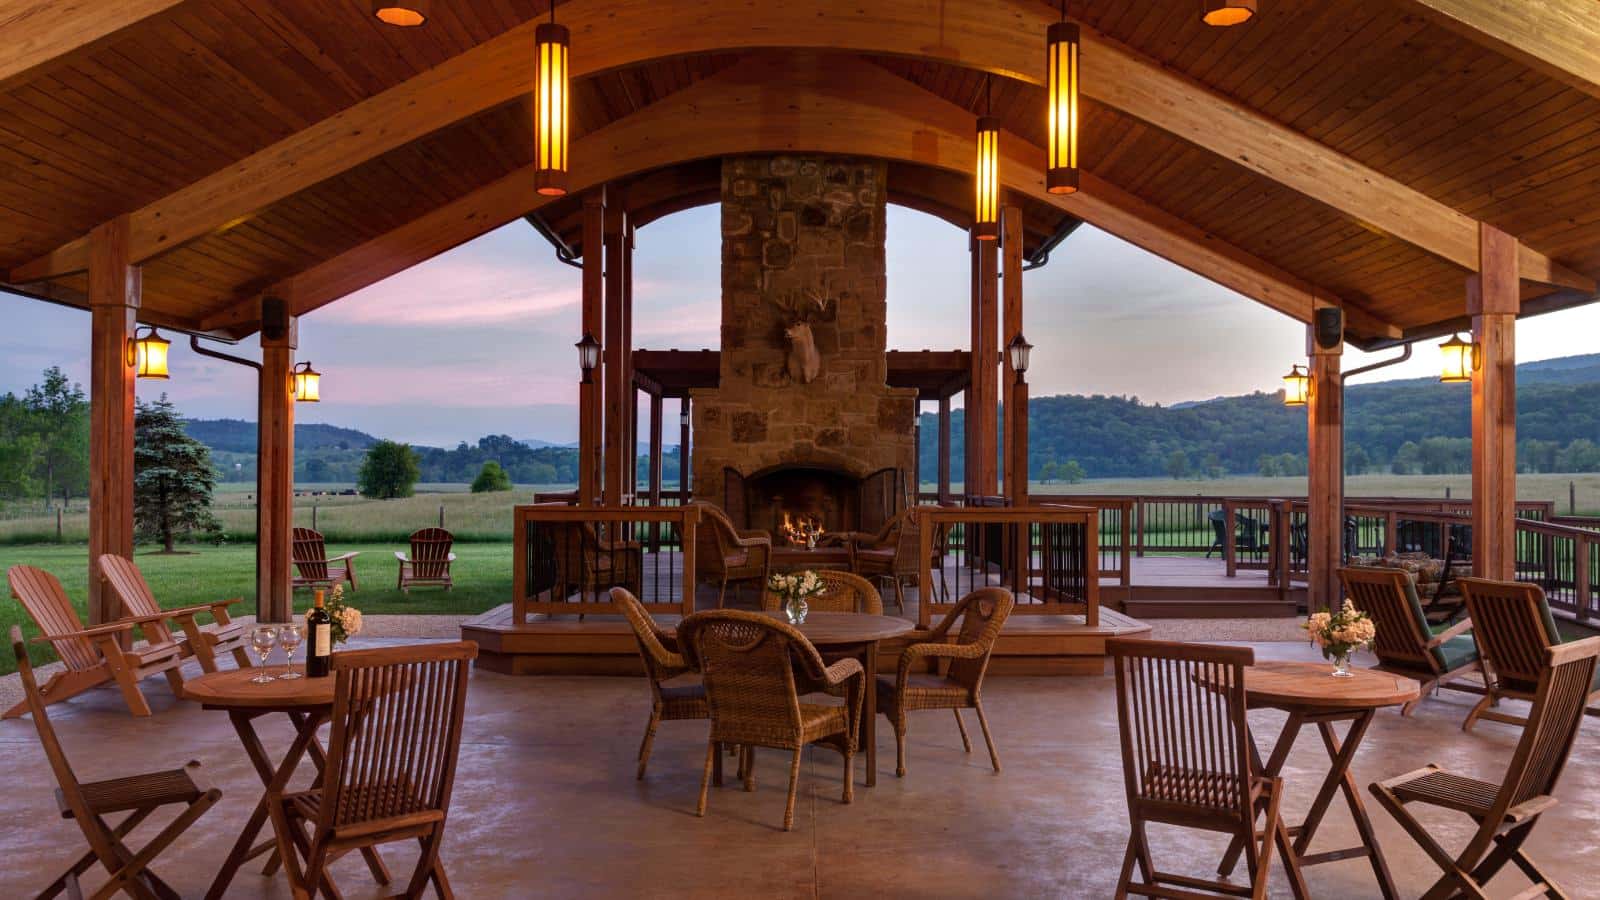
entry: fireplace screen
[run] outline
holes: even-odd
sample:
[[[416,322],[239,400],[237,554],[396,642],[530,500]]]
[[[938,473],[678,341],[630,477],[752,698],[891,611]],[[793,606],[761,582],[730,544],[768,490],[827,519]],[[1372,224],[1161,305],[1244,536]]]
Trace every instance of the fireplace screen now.
[[[765,531],[780,545],[805,546],[807,538],[845,531],[876,531],[899,511],[897,470],[885,468],[862,479],[840,469],[818,466],[794,465],[770,468],[745,478],[730,468],[725,471],[726,510],[740,527]]]

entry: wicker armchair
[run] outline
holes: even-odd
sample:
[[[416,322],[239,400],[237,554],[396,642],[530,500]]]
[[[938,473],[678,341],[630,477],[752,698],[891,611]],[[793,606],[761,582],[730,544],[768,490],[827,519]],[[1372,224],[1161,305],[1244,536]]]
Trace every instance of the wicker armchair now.
[[[853,764],[866,682],[860,663],[850,658],[825,666],[819,652],[797,629],[758,613],[723,610],[697,613],[684,619],[677,632],[687,661],[702,673],[711,714],[711,726],[697,815],[704,817],[713,769],[721,744],[742,746],[740,769],[746,790],[753,790],[753,749],[758,746],[792,751],[784,830],[792,829],[797,788],[803,751],[807,743],[828,746],[844,756],[843,803],[853,801]],[[849,687],[843,706],[800,703],[803,692]]]
[[[825,586],[824,592],[807,602],[811,612],[844,612],[883,615],[882,599],[877,589],[865,579],[852,573],[832,570],[818,570],[814,573]],[[764,611],[780,611],[782,604],[782,597],[768,590],[763,592],[762,607]]]
[[[698,580],[719,584],[718,609],[724,606],[727,584],[754,580],[763,591],[770,569],[771,537],[764,532],[753,530],[738,530],[721,508],[703,501],[694,501],[693,505],[702,511],[702,519],[696,533],[696,564]]]
[[[690,667],[678,649],[677,639],[663,631],[633,594],[622,587],[610,590],[611,602],[620,607],[633,630],[652,695],[651,715],[638,754],[637,779],[644,778],[656,730],[661,721],[702,720],[711,718],[703,684],[668,686],[666,682],[689,673]]]
[[[1463,722],[1463,730],[1470,731],[1480,718],[1509,724],[1526,725],[1528,719],[1495,709],[1501,699],[1535,700],[1540,675],[1545,665],[1548,648],[1563,643],[1542,588],[1535,584],[1462,577],[1459,581],[1485,669],[1485,695]],[[1591,684],[1586,701],[1587,708],[1600,701],[1600,685]]]
[[[905,611],[904,584],[918,584],[922,575],[918,560],[920,550],[920,531],[916,510],[913,506],[893,518],[874,534],[852,533],[852,570],[857,574],[870,579],[888,579],[892,581],[897,609]],[[939,576],[941,598],[947,598],[949,593],[943,570],[943,558],[946,552],[943,524],[936,527],[928,567]]]
[[[892,680],[884,675],[875,680],[878,708],[888,717],[895,730],[897,749],[896,776],[905,776],[907,712],[931,709],[952,709],[967,753],[971,753],[971,744],[960,711],[966,708],[975,709],[995,773],[1002,769],[981,702],[981,689],[994,644],[1015,602],[1011,591],[991,586],[968,593],[932,632],[928,641],[908,646],[900,656],[897,674]],[[929,660],[949,660],[948,667],[943,675],[922,672]],[[948,636],[958,619],[962,622],[955,643],[948,643]]]
[[[550,528],[551,554],[555,562],[555,582],[551,596],[564,601],[576,591],[581,611],[584,600],[599,602],[599,594],[615,586],[625,587],[636,595],[640,592],[642,573],[642,546],[637,542],[606,538],[589,522],[552,523]]]

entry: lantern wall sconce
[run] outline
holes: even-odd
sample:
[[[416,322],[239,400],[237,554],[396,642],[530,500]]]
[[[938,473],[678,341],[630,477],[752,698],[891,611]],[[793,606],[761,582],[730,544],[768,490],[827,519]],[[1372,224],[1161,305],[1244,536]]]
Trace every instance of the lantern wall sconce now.
[[[320,402],[320,374],[314,370],[309,362],[303,362],[294,367],[290,376],[290,390],[293,400],[297,402]]]
[[[1257,10],[1257,0],[1202,0],[1202,20],[1208,25],[1220,27],[1234,26],[1248,21],[1253,18]]]
[[[1441,383],[1459,383],[1470,382],[1474,373],[1481,367],[1480,344],[1463,340],[1458,333],[1451,338],[1440,345],[1442,365],[1440,379]]]
[[[129,342],[128,355],[128,362],[135,370],[136,377],[152,379],[169,379],[168,363],[170,342],[161,336],[154,327],[150,326],[136,331],[135,337]]]
[[[1291,367],[1291,371],[1283,376],[1284,388],[1284,405],[1291,407],[1306,406],[1311,396],[1311,378],[1303,366],[1296,364]]]
[[[585,331],[581,339],[574,345],[578,351],[580,367],[583,384],[593,384],[593,371],[598,367],[602,348],[600,344],[589,331]]]
[[[430,0],[375,0],[371,3],[373,15],[386,24],[398,27],[419,27],[427,22],[430,10]]]
[[[1028,368],[1031,351],[1033,347],[1019,331],[1007,345],[1006,349],[1009,363],[1015,373],[1017,382],[1021,384],[1024,375]]]

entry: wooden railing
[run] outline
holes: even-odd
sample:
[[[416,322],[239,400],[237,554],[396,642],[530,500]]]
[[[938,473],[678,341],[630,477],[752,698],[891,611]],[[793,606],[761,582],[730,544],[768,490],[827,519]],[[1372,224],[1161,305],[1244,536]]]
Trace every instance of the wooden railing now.
[[[620,614],[609,598],[610,587],[626,587],[653,613],[688,615],[694,611],[695,581],[695,540],[701,512],[693,505],[669,507],[574,507],[561,502],[514,507],[513,621],[524,622],[529,614],[561,615]]]
[[[1546,522],[1518,520],[1516,531],[1516,580],[1539,584],[1544,589],[1551,608],[1570,614],[1582,622],[1600,618],[1600,537],[1600,532],[1590,529]]]
[[[927,561],[919,567],[919,624],[928,628],[935,613],[950,613],[958,599],[978,587],[999,586],[1010,589],[1017,597],[1016,615],[1083,615],[1088,626],[1098,625],[1100,567],[1098,545],[1100,510],[1092,506],[1049,505],[1020,507],[918,506],[919,560]]]

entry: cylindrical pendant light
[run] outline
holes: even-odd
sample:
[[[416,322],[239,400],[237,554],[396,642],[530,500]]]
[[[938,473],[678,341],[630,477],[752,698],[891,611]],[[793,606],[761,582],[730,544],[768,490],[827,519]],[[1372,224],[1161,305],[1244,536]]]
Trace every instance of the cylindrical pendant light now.
[[[1202,20],[1209,25],[1223,27],[1241,24],[1251,19],[1257,11],[1257,0],[1202,0]]]
[[[535,59],[536,71],[534,95],[535,155],[535,188],[540,195],[561,196],[567,194],[569,97],[568,66],[570,34],[566,27],[553,22],[555,4],[551,6],[552,21],[538,25],[535,34]]]
[[[977,148],[974,177],[975,181],[975,213],[973,233],[976,238],[982,240],[996,240],[999,234],[999,149],[1000,127],[998,119],[989,115],[989,88],[986,83],[986,114],[977,119]]]
[[[415,27],[423,25],[428,19],[430,11],[430,0],[373,0],[371,5],[374,16],[386,24],[401,27]]]
[[[1078,80],[1081,43],[1079,29],[1075,23],[1065,21],[1065,2],[1062,6],[1063,21],[1050,25],[1047,34],[1048,133],[1047,189],[1050,193],[1067,194],[1076,192],[1079,187],[1078,152],[1079,96]]]

